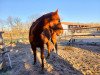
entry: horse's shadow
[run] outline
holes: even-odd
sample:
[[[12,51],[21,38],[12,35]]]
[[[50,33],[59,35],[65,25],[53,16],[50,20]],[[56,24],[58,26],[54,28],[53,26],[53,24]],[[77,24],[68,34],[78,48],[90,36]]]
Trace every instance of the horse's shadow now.
[[[49,72],[47,68],[44,68],[44,72],[41,71],[41,64],[39,60],[39,58],[37,58],[37,64],[33,65],[34,60],[33,59],[34,57],[32,51],[31,53],[31,48],[29,44],[19,43],[14,47],[13,46],[13,51],[10,52],[11,59],[12,63],[12,70],[8,71],[9,73],[10,71],[10,75],[14,75],[12,74],[17,75],[42,75],[40,74],[45,75],[83,75],[80,71],[76,70],[67,60],[65,60],[61,57],[55,53],[53,52],[51,52],[51,55],[49,59],[46,59],[47,63],[43,65],[45,66],[49,64],[51,67],[52,65],[52,70]],[[47,54],[47,50],[46,49],[44,53],[46,57]],[[11,49],[11,47],[7,48],[10,49]],[[37,51],[41,52],[38,50],[37,50]]]
[[[38,75],[45,74],[43,75],[47,74],[45,75],[51,75],[45,68],[43,73],[41,70],[41,64],[38,58],[37,57],[37,62],[34,66],[33,64],[34,60],[33,59],[34,57],[29,44],[19,43],[18,43],[12,48],[11,46],[7,47],[8,50],[12,50],[9,52],[10,56],[12,65],[12,69],[10,70],[8,70],[5,72],[2,71],[1,75],[2,74],[17,75]]]
[[[46,59],[48,64],[52,65],[53,68],[52,71],[53,74],[62,75],[84,75],[79,71],[77,70],[71,65],[69,61],[66,60],[68,59],[64,60],[61,56],[58,55],[54,52],[52,52],[50,58],[48,59]]]

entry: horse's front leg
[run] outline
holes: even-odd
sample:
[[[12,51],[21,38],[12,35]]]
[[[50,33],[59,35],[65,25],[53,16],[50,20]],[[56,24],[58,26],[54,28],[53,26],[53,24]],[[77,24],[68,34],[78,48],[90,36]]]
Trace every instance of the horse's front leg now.
[[[41,51],[41,55],[42,65],[42,70],[44,70],[44,44],[41,48],[40,46]]]
[[[46,58],[48,59],[50,56],[50,51],[53,51],[54,49],[54,47],[48,39],[48,42],[46,43],[48,51],[48,54]]]
[[[58,46],[56,41],[55,46],[56,52],[58,55]]]
[[[55,37],[57,37],[54,33],[51,38],[51,42],[54,44],[56,51],[56,53],[58,53],[57,42],[57,38]]]
[[[54,44],[57,55],[58,53],[58,47],[57,42],[53,41],[51,42]]]

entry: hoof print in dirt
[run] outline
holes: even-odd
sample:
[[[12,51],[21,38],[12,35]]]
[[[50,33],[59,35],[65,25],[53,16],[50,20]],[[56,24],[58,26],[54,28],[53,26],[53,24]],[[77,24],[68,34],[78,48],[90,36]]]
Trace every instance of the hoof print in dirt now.
[[[12,69],[10,66],[9,66],[2,68],[0,71],[1,73],[1,71],[4,72],[5,72]]]
[[[45,74],[44,70],[40,70],[42,71],[39,71],[39,74]]]

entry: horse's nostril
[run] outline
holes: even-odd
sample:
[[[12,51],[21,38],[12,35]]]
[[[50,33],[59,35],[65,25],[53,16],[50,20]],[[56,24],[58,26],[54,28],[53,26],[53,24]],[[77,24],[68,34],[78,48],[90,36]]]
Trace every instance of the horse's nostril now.
[[[60,30],[60,34],[63,34],[63,32],[64,31]]]
[[[62,35],[63,34],[63,30],[61,30]]]

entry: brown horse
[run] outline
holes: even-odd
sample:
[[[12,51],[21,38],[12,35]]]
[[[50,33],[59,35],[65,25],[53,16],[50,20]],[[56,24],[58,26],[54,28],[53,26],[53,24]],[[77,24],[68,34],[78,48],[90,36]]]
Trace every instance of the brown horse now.
[[[57,30],[57,26],[59,30],[60,28],[61,33],[62,31],[62,27],[60,21],[60,19],[58,13],[58,9],[57,11],[46,14],[37,19],[34,23],[33,21],[31,28],[30,26],[29,37],[29,39],[31,46],[32,49],[34,54],[34,65],[36,62],[36,47],[40,47],[41,51],[41,55],[42,65],[42,71],[44,67],[44,44],[47,44],[49,48],[50,44],[50,42],[49,41],[51,37],[51,30]],[[48,54],[50,52],[48,49]]]

